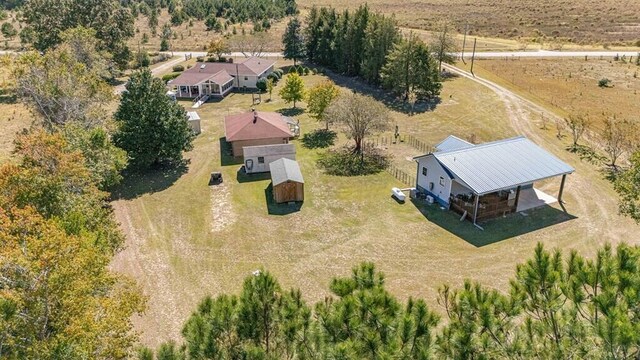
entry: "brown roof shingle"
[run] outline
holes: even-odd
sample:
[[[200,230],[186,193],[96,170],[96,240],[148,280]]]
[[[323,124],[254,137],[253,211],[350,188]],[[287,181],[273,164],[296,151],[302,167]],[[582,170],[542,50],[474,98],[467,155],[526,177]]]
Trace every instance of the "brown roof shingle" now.
[[[281,114],[272,112],[263,112],[253,111],[240,114],[225,116],[225,130],[226,140],[230,142],[242,140],[250,140],[276,138],[289,138],[294,136],[285,120]]]

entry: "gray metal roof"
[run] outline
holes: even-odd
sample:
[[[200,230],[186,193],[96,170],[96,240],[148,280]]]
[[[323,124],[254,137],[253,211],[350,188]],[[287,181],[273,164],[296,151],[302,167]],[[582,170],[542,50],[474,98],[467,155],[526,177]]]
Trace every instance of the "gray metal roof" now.
[[[246,159],[248,157],[267,156],[290,155],[295,155],[296,151],[295,146],[292,142],[287,144],[258,145],[256,146],[247,146],[243,147],[243,155]]]
[[[300,183],[304,183],[303,177],[298,164],[296,161],[285,158],[281,158],[269,164],[270,170],[273,186],[276,186],[287,181],[291,181]]]
[[[436,146],[437,151],[449,151],[463,149],[475,146],[473,144],[461,139],[453,135],[450,135],[437,145]]]
[[[468,148],[448,151],[440,151],[432,154],[444,168],[453,174],[454,178],[464,184],[477,194],[481,195],[507,189],[545,179],[575,172],[573,168],[523,136],[499,141],[476,145]]]

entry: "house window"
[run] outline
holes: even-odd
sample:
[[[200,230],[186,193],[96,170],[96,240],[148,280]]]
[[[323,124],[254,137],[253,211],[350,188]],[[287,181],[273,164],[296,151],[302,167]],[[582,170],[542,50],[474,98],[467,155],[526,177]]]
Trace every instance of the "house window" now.
[[[444,177],[441,176],[439,179],[439,182],[441,186],[445,186],[445,181]]]
[[[423,176],[427,176],[427,169],[428,168],[424,167],[422,169],[422,174]]]
[[[264,157],[258,157],[258,163],[260,164],[264,164]]]
[[[246,82],[248,79],[248,77],[245,76],[244,79]]]

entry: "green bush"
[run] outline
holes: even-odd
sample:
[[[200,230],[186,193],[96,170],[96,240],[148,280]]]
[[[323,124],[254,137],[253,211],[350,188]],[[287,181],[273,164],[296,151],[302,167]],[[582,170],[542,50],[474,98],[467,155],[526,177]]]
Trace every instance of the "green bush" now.
[[[217,60],[217,58],[212,56],[213,57],[208,57],[206,61],[209,62],[216,62]]]
[[[206,59],[202,56],[198,56],[196,59],[197,62],[204,62],[205,60]]]
[[[310,71],[310,69],[308,67],[304,67],[303,69],[304,75],[309,75]]]
[[[291,66],[288,70],[288,74],[297,73],[297,67],[295,66]]]
[[[267,79],[271,79],[275,85],[276,84],[277,84],[279,80],[278,76],[274,73],[272,73],[267,76]]]
[[[180,74],[179,72],[175,72],[173,73],[167,74],[162,76],[162,80],[166,83],[170,82],[169,81],[174,79],[178,77]]]
[[[611,86],[611,80],[610,80],[606,78],[599,79],[598,86],[602,88],[607,88]]]
[[[257,89],[261,92],[265,92],[267,89],[267,83],[266,79],[259,79],[256,84]]]
[[[184,66],[182,65],[174,65],[176,66],[172,66],[174,67],[172,68],[174,72],[180,72],[184,71]]]
[[[374,149],[367,150],[361,155],[353,153],[353,148],[349,147],[345,147],[340,149],[330,150],[321,155],[317,163],[320,168],[324,169],[327,174],[339,176],[356,176],[374,174],[381,172],[389,166],[389,160],[387,156],[380,152]]]

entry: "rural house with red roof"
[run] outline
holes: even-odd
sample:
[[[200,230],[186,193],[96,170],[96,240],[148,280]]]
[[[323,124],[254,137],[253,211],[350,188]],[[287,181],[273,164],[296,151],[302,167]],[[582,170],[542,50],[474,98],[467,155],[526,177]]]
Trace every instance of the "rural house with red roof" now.
[[[225,131],[226,141],[231,144],[234,158],[243,156],[243,148],[251,146],[278,144],[287,144],[291,138],[295,137],[297,124],[293,120],[278,113],[272,112],[251,111],[242,114],[230,115],[225,117]]]
[[[175,87],[176,96],[180,98],[197,98],[201,96],[206,96],[223,97],[235,88],[242,89],[255,89],[257,82],[272,73],[274,69],[275,61],[256,57],[245,58],[232,63],[224,62],[197,62],[193,67],[188,69],[175,79],[168,84]]]

